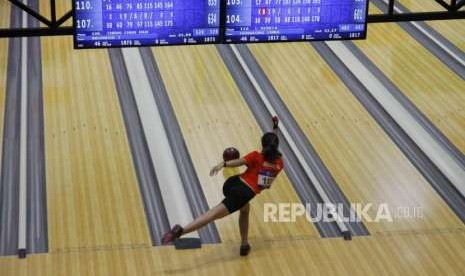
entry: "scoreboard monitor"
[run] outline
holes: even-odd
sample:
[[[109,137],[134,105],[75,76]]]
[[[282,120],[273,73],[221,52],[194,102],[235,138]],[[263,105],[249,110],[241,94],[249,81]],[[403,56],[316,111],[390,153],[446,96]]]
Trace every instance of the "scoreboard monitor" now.
[[[361,39],[366,38],[366,34],[368,6],[368,0],[226,0],[225,41],[231,43],[286,41],[336,40],[345,39]]]
[[[220,39],[220,4],[220,0],[73,0],[74,20],[74,48],[89,48],[162,45],[219,43]]]

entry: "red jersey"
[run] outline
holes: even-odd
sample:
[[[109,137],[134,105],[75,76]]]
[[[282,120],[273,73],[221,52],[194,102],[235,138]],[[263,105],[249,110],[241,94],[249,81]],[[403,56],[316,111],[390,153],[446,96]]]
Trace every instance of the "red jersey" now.
[[[272,163],[266,162],[261,152],[253,151],[242,158],[246,161],[247,170],[239,176],[245,182],[256,194],[260,193],[265,185],[270,185],[281,171],[283,168],[283,162],[281,158],[278,159]]]

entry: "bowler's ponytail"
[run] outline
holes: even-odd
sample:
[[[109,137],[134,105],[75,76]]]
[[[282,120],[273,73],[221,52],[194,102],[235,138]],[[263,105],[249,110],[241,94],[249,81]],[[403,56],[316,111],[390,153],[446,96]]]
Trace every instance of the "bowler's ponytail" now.
[[[279,140],[278,136],[274,133],[272,132],[268,132],[263,135],[261,140],[263,149],[262,148],[262,153],[264,157],[265,161],[272,163],[281,157],[282,154],[280,153],[278,149],[279,145]]]

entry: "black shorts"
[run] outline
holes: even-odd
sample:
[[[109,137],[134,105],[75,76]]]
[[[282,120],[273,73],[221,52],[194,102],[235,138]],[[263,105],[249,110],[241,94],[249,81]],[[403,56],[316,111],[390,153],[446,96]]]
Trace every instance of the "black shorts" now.
[[[246,205],[255,195],[254,191],[246,184],[242,181],[238,175],[231,177],[227,179],[223,186],[223,193],[225,197],[222,202],[226,207],[230,214],[240,209]]]

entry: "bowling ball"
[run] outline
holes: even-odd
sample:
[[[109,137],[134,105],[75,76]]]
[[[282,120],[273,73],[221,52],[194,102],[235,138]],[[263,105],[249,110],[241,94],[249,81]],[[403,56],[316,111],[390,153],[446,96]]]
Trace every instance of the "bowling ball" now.
[[[225,162],[228,161],[232,160],[237,159],[240,157],[240,153],[239,152],[236,148],[232,147],[228,147],[230,148],[226,148],[223,152],[223,159]]]

